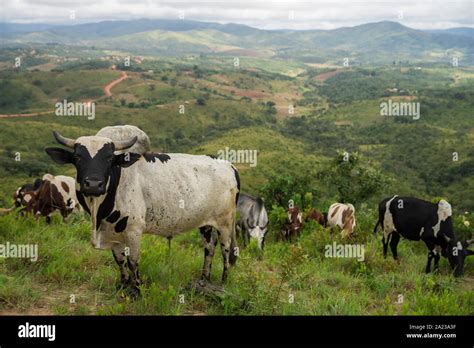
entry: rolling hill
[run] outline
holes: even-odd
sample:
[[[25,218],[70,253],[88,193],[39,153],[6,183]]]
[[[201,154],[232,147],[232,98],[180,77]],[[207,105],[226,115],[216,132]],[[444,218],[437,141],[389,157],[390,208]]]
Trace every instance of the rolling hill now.
[[[471,28],[463,28],[433,31],[425,31],[409,28],[399,23],[386,21],[330,30],[262,30],[239,24],[224,24],[182,20],[159,20],[142,19],[129,21],[106,21],[95,23],[51,27],[39,26],[28,28],[9,23],[1,23],[3,45],[19,44],[58,43],[68,45],[87,45],[105,49],[113,49],[126,50],[136,54],[155,54],[166,55],[231,53],[237,55],[248,50],[257,52],[263,50],[268,51],[270,56],[300,60],[317,63],[328,62],[341,62],[343,58],[347,57],[357,64],[389,63],[393,61],[408,61],[448,62],[454,56],[471,65],[474,61],[474,40]]]

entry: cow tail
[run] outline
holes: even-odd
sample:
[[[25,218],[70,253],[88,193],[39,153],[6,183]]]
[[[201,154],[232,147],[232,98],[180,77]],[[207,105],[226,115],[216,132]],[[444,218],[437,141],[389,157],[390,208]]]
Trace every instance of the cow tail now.
[[[236,235],[236,225],[235,216],[232,224],[233,226],[231,234],[231,242],[230,246],[231,252],[230,251],[229,261],[231,265],[235,265],[237,261],[238,255],[238,247]]]
[[[376,224],[374,228],[373,233],[376,234],[377,233],[377,229],[380,223],[380,219],[379,219]]]
[[[229,258],[229,261],[231,265],[235,265],[237,261],[239,250],[238,252],[238,247],[236,233],[236,215],[234,212],[233,217],[231,236],[231,250]],[[240,192],[240,177],[238,172],[236,168],[232,165],[232,167],[236,181],[237,190],[235,200],[235,205],[237,206],[238,201]]]

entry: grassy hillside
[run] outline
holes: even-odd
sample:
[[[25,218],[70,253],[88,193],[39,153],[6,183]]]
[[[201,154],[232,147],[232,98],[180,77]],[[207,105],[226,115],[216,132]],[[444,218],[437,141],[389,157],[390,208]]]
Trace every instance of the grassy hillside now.
[[[144,282],[142,298],[133,302],[121,291],[117,291],[118,271],[110,251],[97,251],[90,247],[90,222],[79,216],[72,216],[70,224],[64,225],[57,216],[52,226],[12,215],[0,218],[0,233],[7,240],[13,240],[17,243],[38,243],[39,257],[37,262],[21,259],[0,259],[0,314],[64,314],[200,315],[204,314],[261,315],[472,315],[474,306],[473,263],[471,259],[466,265],[466,278],[455,281],[450,274],[447,261],[442,259],[440,273],[427,275],[423,273],[426,257],[425,247],[419,243],[403,241],[399,245],[400,261],[382,257],[380,239],[371,234],[374,211],[360,211],[356,242],[365,245],[365,260],[324,258],[325,244],[344,243],[339,236],[314,225],[309,225],[296,245],[280,242],[269,242],[262,257],[254,243],[242,251],[236,266],[231,269],[229,281],[224,293],[217,296],[206,296],[186,288],[199,278],[203,257],[200,235],[195,231],[175,238],[169,251],[166,239],[154,236],[145,236],[142,242],[141,276]],[[214,259],[212,279],[218,285],[223,263],[218,251]],[[75,295],[75,303],[70,303],[71,295]],[[277,232],[271,231],[270,240]]]

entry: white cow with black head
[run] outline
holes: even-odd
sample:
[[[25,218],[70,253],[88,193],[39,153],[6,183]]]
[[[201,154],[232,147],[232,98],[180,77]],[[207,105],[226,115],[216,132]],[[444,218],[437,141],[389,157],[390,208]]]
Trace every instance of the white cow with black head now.
[[[121,280],[124,285],[131,285],[131,292],[133,296],[139,295],[140,280],[138,270],[140,255],[140,242],[142,233],[150,233],[164,236],[168,238],[199,227],[203,239],[205,251],[204,266],[202,272],[203,279],[210,280],[210,271],[217,239],[211,228],[217,229],[224,261],[222,280],[226,280],[229,266],[236,261],[235,221],[236,205],[240,188],[238,171],[229,162],[214,159],[208,156],[199,156],[183,154],[163,154],[147,152],[142,154],[130,153],[114,154],[114,152],[128,149],[136,143],[137,137],[123,141],[114,141],[107,137],[99,136],[85,136],[74,139],[68,139],[54,131],[54,136],[59,143],[72,149],[72,152],[61,148],[47,148],[46,151],[53,160],[60,164],[73,164],[77,169],[76,186],[78,200],[92,218],[92,245],[99,249],[110,248],[120,268]],[[129,275],[125,265],[125,256],[128,256]]]
[[[426,273],[430,273],[433,259],[435,271],[439,268],[440,254],[447,258],[455,276],[458,277],[463,276],[465,258],[474,254],[474,251],[468,249],[474,240],[460,240],[456,235],[453,228],[452,208],[450,203],[442,199],[435,203],[412,197],[401,197],[397,195],[382,200],[379,204],[379,217],[374,229],[375,234],[379,225],[383,227],[383,254],[386,258],[389,242],[394,260],[398,259],[397,247],[401,237],[414,241],[422,240],[429,250],[426,268]]]

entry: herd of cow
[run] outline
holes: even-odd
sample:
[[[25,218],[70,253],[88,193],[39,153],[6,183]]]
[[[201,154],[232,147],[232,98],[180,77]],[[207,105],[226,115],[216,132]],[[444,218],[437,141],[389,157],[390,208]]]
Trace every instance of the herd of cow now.
[[[198,228],[204,244],[204,262],[202,278],[209,281],[215,247],[219,241],[223,257],[223,268],[222,281],[226,280],[229,266],[235,263],[238,255],[237,233],[241,232],[244,245],[252,238],[257,239],[259,248],[263,250],[269,222],[263,200],[240,192],[240,179],[237,169],[229,162],[205,155],[167,154],[150,152],[150,138],[136,126],[103,127],[96,135],[69,139],[53,131],[56,142],[72,150],[56,147],[46,149],[47,154],[57,163],[75,165],[77,178],[47,174],[33,183],[22,186],[14,193],[15,207],[22,207],[21,211],[39,216],[45,216],[48,222],[53,211],[60,211],[64,221],[71,212],[85,210],[92,220],[92,245],[99,249],[110,249],[120,269],[122,285],[127,288],[134,297],[140,294],[140,278],[138,268],[140,257],[140,241],[142,233],[158,234],[170,239],[175,235]],[[436,270],[441,254],[448,259],[456,277],[463,275],[465,257],[474,253],[467,248],[474,240],[460,241],[453,232],[451,205],[444,200],[433,203],[414,198],[393,196],[382,201],[379,206],[379,217],[374,232],[380,224],[383,229],[383,254],[386,258],[389,242],[394,259],[397,259],[397,246],[401,236],[410,240],[423,240],[429,249],[426,272],[430,272],[432,259]],[[324,227],[339,228],[344,237],[351,238],[356,224],[355,209],[351,204],[333,203],[326,214],[313,209],[307,215],[306,220],[315,220]],[[298,236],[303,227],[303,212],[297,207],[288,208],[288,222],[281,235],[290,241]]]

